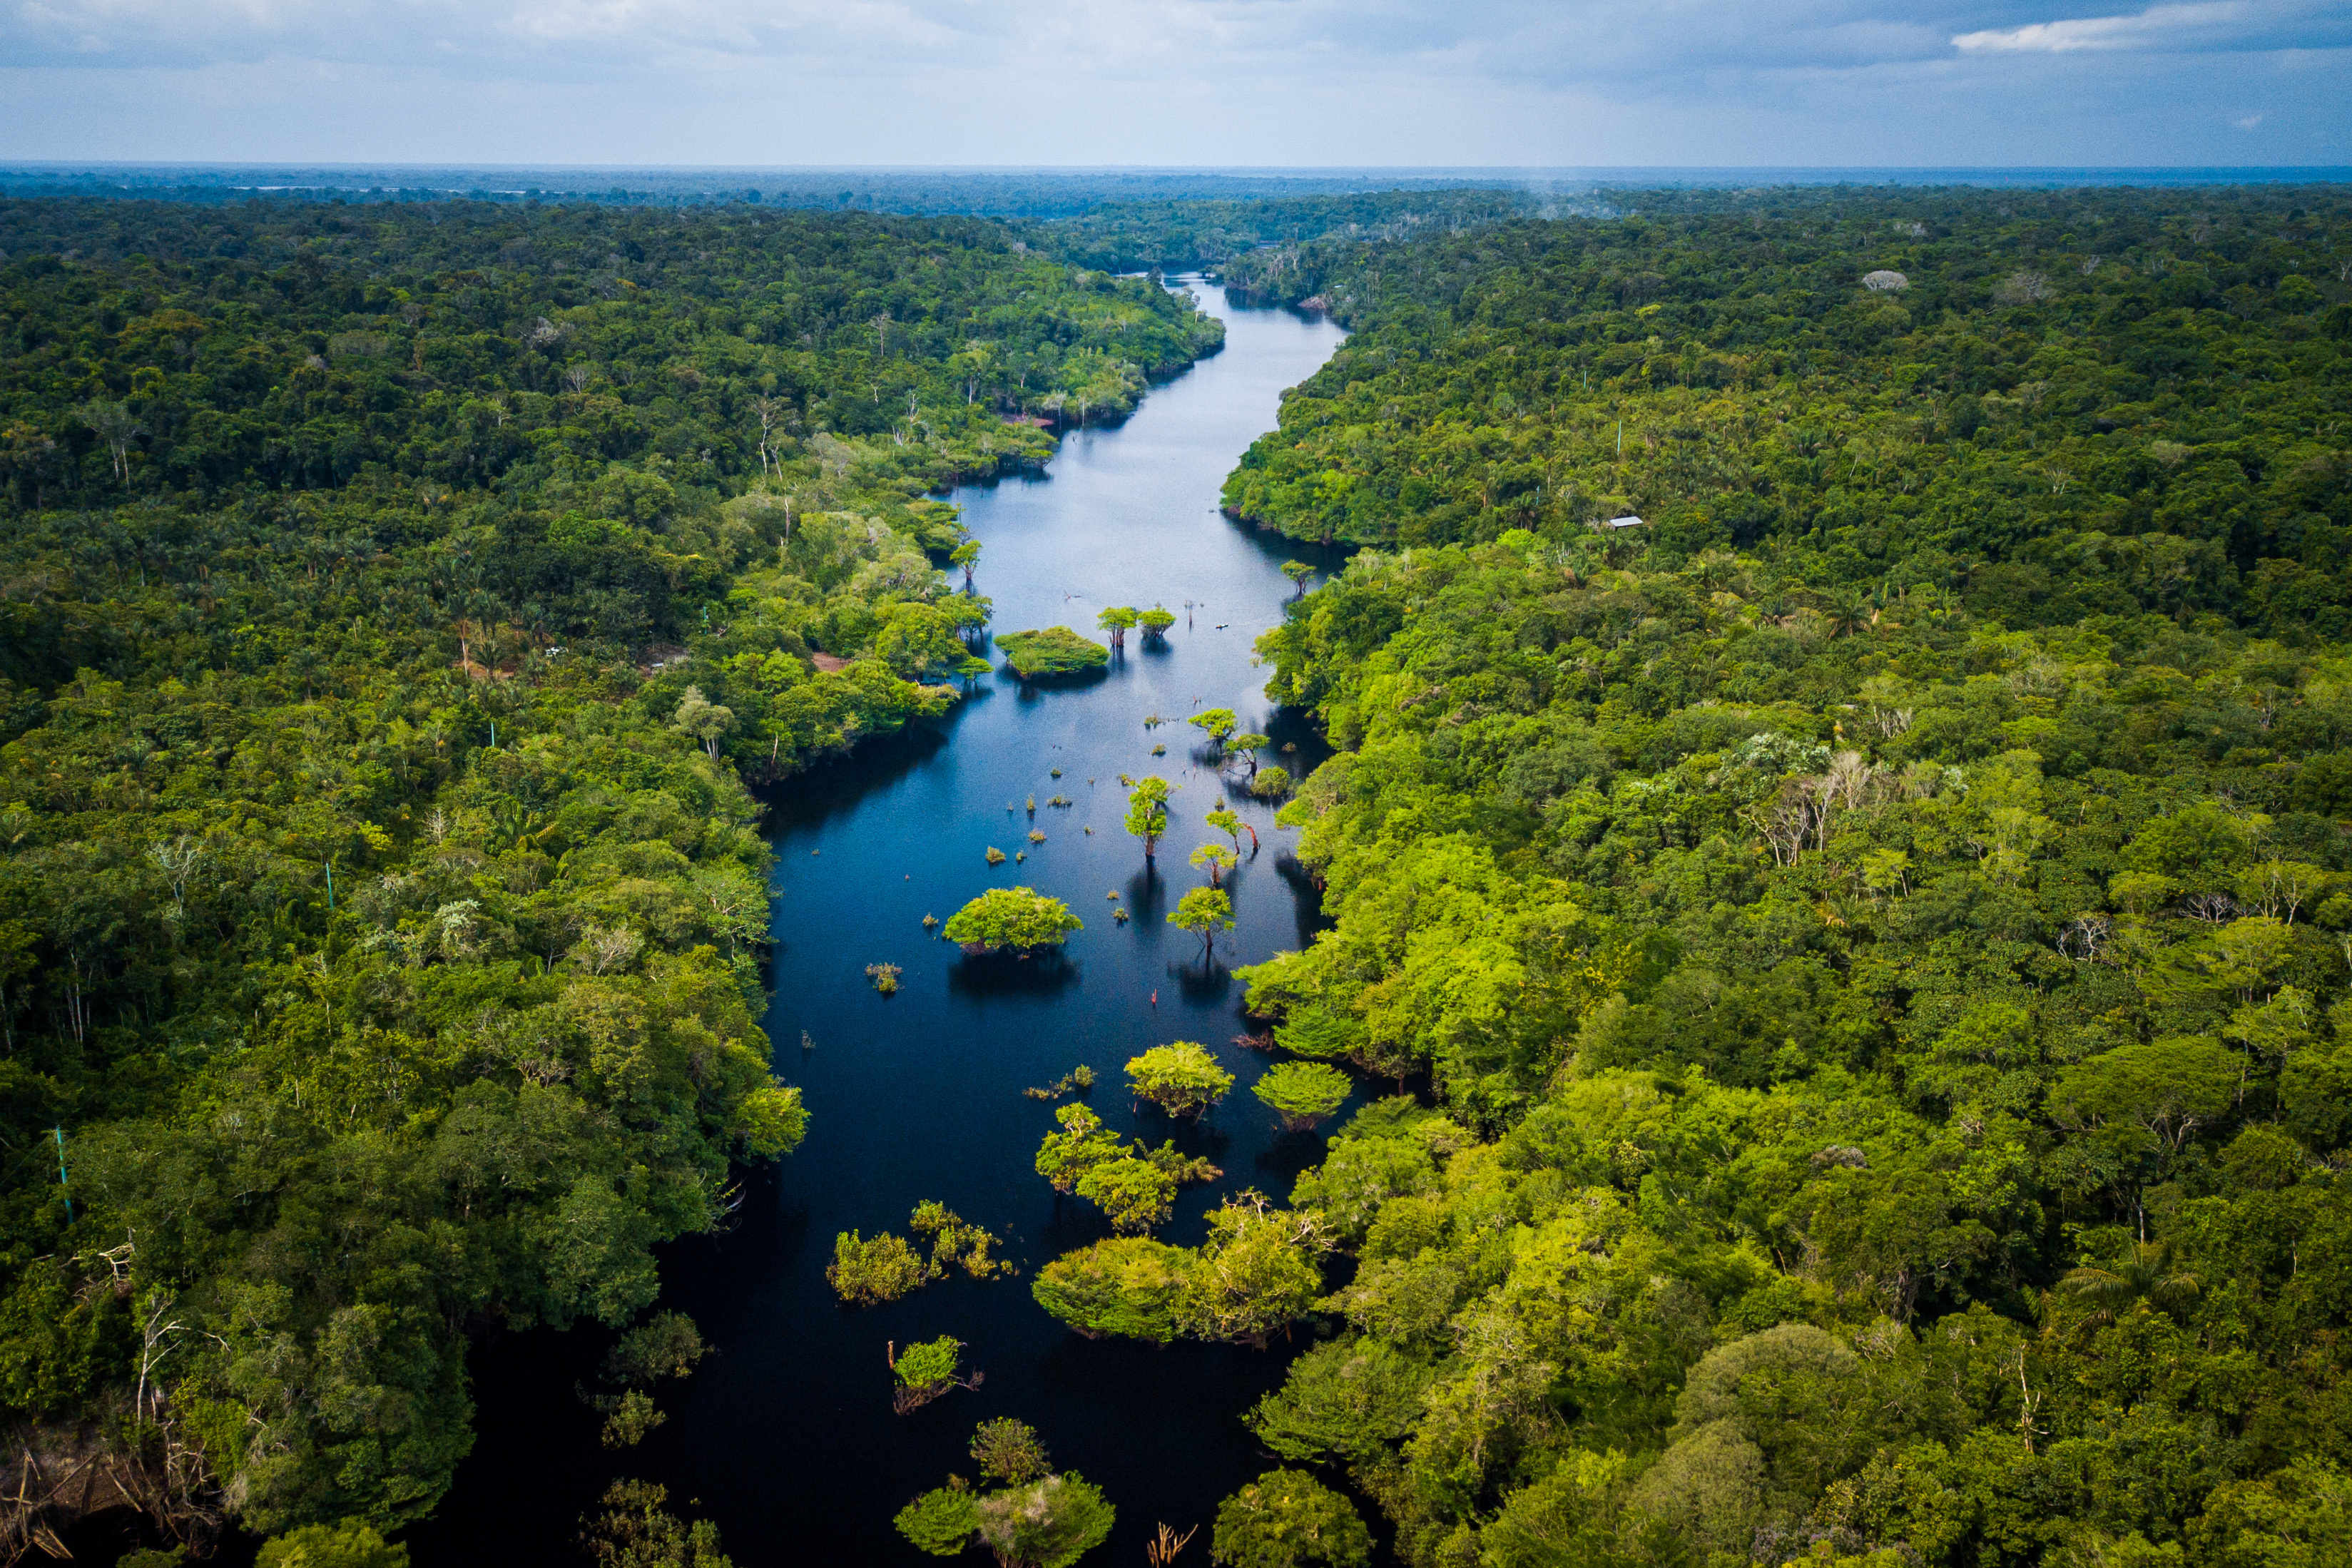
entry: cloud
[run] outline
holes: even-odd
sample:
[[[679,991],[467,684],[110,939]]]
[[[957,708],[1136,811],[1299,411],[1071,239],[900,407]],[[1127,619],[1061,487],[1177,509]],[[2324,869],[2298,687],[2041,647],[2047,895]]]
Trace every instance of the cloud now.
[[[2187,0],[2126,16],[2051,19],[2052,0],[0,0],[0,157],[712,163],[1064,163],[1442,165],[2174,163],[2242,159],[2235,120],[2263,102],[2264,153],[2305,164],[2352,163],[2352,8],[2342,0]]]
[[[1955,36],[1950,43],[1964,53],[2066,53],[2144,47],[2193,29],[2208,29],[2244,18],[2247,7],[2239,0],[2217,0],[2213,3],[2160,5],[2137,15],[2095,17],[2034,23],[2011,28],[1974,31]]]
[[[2231,123],[2239,130],[2249,132],[2256,130],[2263,122],[2264,116],[2259,112],[2233,120]]]

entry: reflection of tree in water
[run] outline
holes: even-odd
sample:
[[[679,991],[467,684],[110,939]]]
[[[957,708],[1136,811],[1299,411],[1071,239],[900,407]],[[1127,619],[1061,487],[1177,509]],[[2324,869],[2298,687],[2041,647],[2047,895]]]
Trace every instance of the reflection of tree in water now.
[[[971,997],[1057,994],[1081,978],[1081,967],[1058,950],[1024,958],[1002,952],[963,957],[949,970],[950,990],[955,994]]]
[[[1215,1003],[1232,994],[1234,982],[1231,970],[1220,961],[1196,959],[1187,963],[1171,963],[1165,970],[1175,984],[1181,998],[1189,1003]]]
[[[1148,862],[1144,868],[1128,879],[1122,897],[1131,919],[1149,930],[1156,931],[1163,926],[1167,902],[1168,884]]]

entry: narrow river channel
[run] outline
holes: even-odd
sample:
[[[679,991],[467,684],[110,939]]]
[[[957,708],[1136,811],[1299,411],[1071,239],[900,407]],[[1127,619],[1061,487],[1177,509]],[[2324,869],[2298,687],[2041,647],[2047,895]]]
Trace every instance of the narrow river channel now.
[[[1274,424],[1279,395],[1327,361],[1343,334],[1327,321],[1231,307],[1219,289],[1197,289],[1229,330],[1224,350],[1151,393],[1125,426],[1071,434],[1047,475],[956,494],[982,552],[975,585],[993,601],[995,632],[1066,624],[1092,635],[1102,606],[1162,603],[1179,616],[1163,649],[1137,644],[1097,683],[1049,690],[989,679],[949,721],[872,745],[774,792],[773,1004],[767,1021],[780,1075],[803,1086],[813,1121],[798,1152],[747,1184],[734,1229],[669,1250],[664,1303],[691,1313],[719,1353],[660,1396],[671,1418],[635,1451],[604,1452],[569,1381],[591,1363],[581,1344],[520,1335],[478,1356],[480,1444],[437,1521],[415,1534],[421,1562],[570,1563],[577,1519],[616,1473],[662,1481],[681,1510],[714,1519],[738,1567],[927,1562],[891,1530],[895,1511],[951,1472],[973,1474],[964,1446],[979,1420],[1011,1415],[1037,1428],[1057,1466],[1101,1486],[1118,1510],[1118,1532],[1090,1561],[1134,1563],[1158,1521],[1203,1528],[1186,1558],[1206,1563],[1208,1523],[1220,1499],[1271,1465],[1238,1419],[1296,1352],[1087,1341],[1064,1330],[1029,1295],[1035,1268],[1109,1231],[1089,1205],[1056,1197],[1031,1165],[1054,1109],[1021,1094],[1087,1063],[1098,1079],[1088,1102],[1114,1131],[1160,1140],[1172,1129],[1123,1092],[1123,1062],[1150,1046],[1184,1038],[1207,1044],[1239,1080],[1231,1097],[1178,1143],[1223,1167],[1220,1183],[1187,1189],[1163,1240],[1193,1245],[1218,1195],[1254,1186],[1283,1198],[1297,1170],[1319,1159],[1319,1139],[1286,1134],[1247,1090],[1268,1059],[1233,1044],[1244,1026],[1232,969],[1305,941],[1317,910],[1266,805],[1231,795],[1263,847],[1231,877],[1238,925],[1204,964],[1199,939],[1164,923],[1178,896],[1200,881],[1186,857],[1218,836],[1202,818],[1228,797],[1186,717],[1223,706],[1298,752],[1267,754],[1300,773],[1322,754],[1312,732],[1267,709],[1251,647],[1292,592],[1280,563],[1322,556],[1221,517],[1218,486],[1245,445]],[[1019,1279],[944,1280],[876,1310],[838,1307],[823,1276],[836,1232],[898,1230],[928,1198],[1003,1237]],[[1065,899],[1086,923],[1059,965],[974,963],[923,929],[985,889],[1019,884]],[[904,1417],[892,1415],[887,1347],[952,1333],[986,1380]],[[1172,825],[1151,873],[1122,824],[1121,773],[1170,778]],[[904,966],[898,994],[877,995],[863,971],[883,961]],[[990,846],[1027,859],[987,866]]]

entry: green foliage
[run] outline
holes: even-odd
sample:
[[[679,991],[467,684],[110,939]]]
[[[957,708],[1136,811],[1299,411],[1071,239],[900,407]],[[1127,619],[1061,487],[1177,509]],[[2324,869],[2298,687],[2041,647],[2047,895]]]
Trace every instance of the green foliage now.
[[[333,1525],[317,1524],[303,1526],[264,1543],[256,1560],[257,1568],[407,1568],[411,1556],[405,1543],[387,1543],[375,1528],[362,1521],[344,1521]]]
[[[992,1249],[1003,1246],[1002,1239],[981,1226],[965,1221],[940,1202],[927,1200],[918,1205],[910,1217],[910,1228],[916,1235],[929,1237],[931,1250],[928,1273],[930,1279],[943,1278],[950,1267],[961,1267],[970,1277],[983,1279],[1015,1271],[1012,1262],[991,1258]]]
[[[1219,884],[1223,872],[1232,868],[1237,862],[1236,852],[1223,846],[1211,844],[1197,847],[1192,853],[1189,862],[1195,867],[1206,868],[1209,872],[1213,888]]]
[[[970,1454],[984,1477],[1006,1485],[1021,1486],[1051,1472],[1047,1453],[1034,1430],[1023,1423],[1006,1417],[982,1422],[970,1443]]]
[[[1279,800],[1289,795],[1295,786],[1292,775],[1278,764],[1254,770],[1249,782],[1249,792],[1255,798]]]
[[[1370,1559],[1370,1534],[1350,1501],[1300,1470],[1278,1469],[1267,1472],[1222,1502],[1218,1508],[1211,1552],[1213,1562],[1234,1568],[1357,1568]]]
[[[1012,1487],[980,1499],[975,1508],[977,1531],[982,1541],[1008,1568],[1066,1568],[1106,1539],[1115,1524],[1115,1508],[1093,1487],[1074,1472],[1049,1476],[1024,1486]]]
[[[971,900],[948,921],[941,934],[971,950],[1011,949],[1024,952],[1062,944],[1070,933],[1084,928],[1064,901],[1044,895],[1024,886],[1008,889],[991,889]]]
[[[1048,628],[1000,635],[995,641],[1007,656],[1008,666],[1024,680],[1070,676],[1089,672],[1108,663],[1110,655],[1106,647],[1061,625]]]
[[[1176,616],[1163,606],[1156,605],[1151,609],[1140,613],[1139,618],[1146,642],[1164,641],[1166,632],[1173,624]]]
[[[931,1489],[908,1504],[894,1518],[894,1526],[908,1542],[929,1555],[956,1556],[968,1548],[978,1528],[976,1500],[969,1489],[960,1485]]]
[[[1252,1086],[1253,1094],[1281,1115],[1286,1130],[1308,1130],[1335,1112],[1351,1091],[1353,1084],[1344,1072],[1319,1063],[1289,1062],[1274,1065]]]
[[[895,1354],[890,1365],[901,1388],[924,1391],[955,1380],[962,1344],[950,1336],[943,1336],[937,1341],[913,1343]]]
[[[1157,775],[1148,775],[1135,783],[1130,790],[1124,825],[1127,831],[1142,840],[1148,861],[1154,857],[1158,840],[1170,825],[1166,804],[1169,793],[1168,781]]]
[[[707,1521],[684,1521],[666,1510],[667,1489],[658,1484],[623,1479],[611,1484],[603,1499],[604,1512],[583,1521],[583,1544],[599,1568],[731,1568],[731,1560],[720,1551],[718,1527]]]
[[[1274,1335],[1307,1312],[1323,1291],[1319,1258],[1324,1247],[1320,1223],[1314,1215],[1273,1208],[1260,1194],[1244,1191],[1209,1216],[1209,1237],[1189,1271],[1177,1318],[1187,1335],[1205,1340],[1242,1342],[1263,1348]]]
[[[1070,1194],[1086,1173],[1103,1163],[1121,1157],[1122,1146],[1118,1137],[1105,1131],[1099,1117],[1085,1105],[1074,1104],[1059,1108],[1055,1114],[1062,1131],[1045,1135],[1034,1163],[1037,1173],[1047,1178],[1058,1193]]]
[[[855,1231],[837,1234],[833,1259],[826,1268],[827,1282],[845,1304],[874,1305],[898,1300],[930,1279],[929,1268],[905,1239],[887,1231],[867,1241]]]
[[[0,577],[19,585],[0,607],[0,1141],[22,1153],[63,1128],[74,1188],[68,1222],[51,1161],[17,1160],[0,1212],[0,1416],[67,1424],[121,1405],[139,1382],[132,1300],[169,1300],[168,1381],[242,1527],[262,1534],[345,1519],[389,1529],[430,1511],[470,1444],[465,1326],[628,1322],[656,1293],[656,1247],[719,1218],[730,1162],[785,1152],[806,1127],[799,1092],[773,1079],[762,1031],[767,862],[744,773],[772,781],[950,706],[988,610],[932,564],[966,542],[940,487],[1040,465],[1055,443],[1035,422],[1109,417],[1220,336],[1183,299],[1020,251],[995,225],[719,209],[13,201],[0,212],[9,335],[0,363]],[[102,1255],[132,1236],[125,1298]]]
[[[1033,1296],[1049,1314],[1087,1337],[1118,1336],[1167,1342],[1176,1337],[1178,1308],[1192,1261],[1192,1253],[1140,1237],[1114,1238],[1058,1257],[1042,1268],[1033,1284]]]
[[[2337,1281],[2309,1277],[2352,1218],[2315,1173],[2352,1141],[2344,963],[2349,602],[2340,605],[2352,471],[2314,420],[2348,384],[2333,284],[2303,254],[2352,208],[2240,190],[2216,209],[2099,193],[2008,197],[1665,197],[1634,221],[1520,226],[1423,245],[1327,248],[1318,265],[1358,331],[1234,476],[1227,504],[1295,534],[1371,542],[1263,640],[1274,700],[1312,708],[1339,748],[1283,809],[1333,928],[1245,973],[1251,1007],[1297,1055],[1430,1079],[1437,1108],[1388,1100],[1356,1116],[1290,1197],[1356,1265],[1322,1307],[1346,1321],[1251,1418],[1284,1458],[1346,1463],[1414,1564],[1827,1560],[1923,1563],[2323,1561],[2343,1468],[2334,1369],[2305,1348],[2344,1324]],[[1900,269],[1906,290],[1864,287],[1872,268]]]
[[[1226,739],[1235,730],[1237,720],[1233,709],[1214,708],[1192,715],[1188,721],[1206,733],[1212,742],[1221,747]]]
[[[1180,899],[1177,909],[1167,915],[1168,923],[1202,936],[1205,950],[1213,952],[1215,937],[1219,931],[1233,930],[1235,921],[1231,896],[1219,888],[1197,889],[1187,890]]]
[[[1197,1117],[1222,1100],[1234,1085],[1234,1075],[1221,1067],[1206,1047],[1195,1042],[1177,1041],[1165,1046],[1152,1047],[1129,1060],[1125,1069],[1131,1092],[1174,1116]]]
[[[1121,1235],[1147,1232],[1170,1218],[1178,1182],[1175,1175],[1151,1161],[1129,1154],[1094,1163],[1078,1177],[1075,1187],[1076,1194],[1099,1206]]]

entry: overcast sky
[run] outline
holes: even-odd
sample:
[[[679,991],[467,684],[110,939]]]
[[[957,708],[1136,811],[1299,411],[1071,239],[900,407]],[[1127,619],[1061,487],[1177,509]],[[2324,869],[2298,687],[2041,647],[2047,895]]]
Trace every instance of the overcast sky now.
[[[2127,11],[1905,0],[0,0],[0,158],[684,164],[1827,165],[2352,164],[2352,0],[2205,0]]]

